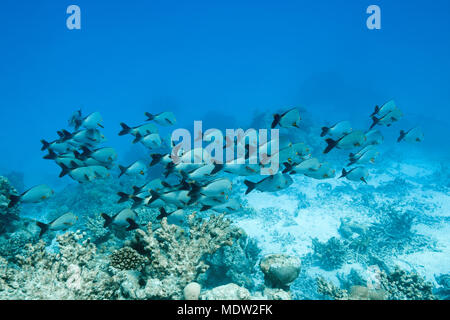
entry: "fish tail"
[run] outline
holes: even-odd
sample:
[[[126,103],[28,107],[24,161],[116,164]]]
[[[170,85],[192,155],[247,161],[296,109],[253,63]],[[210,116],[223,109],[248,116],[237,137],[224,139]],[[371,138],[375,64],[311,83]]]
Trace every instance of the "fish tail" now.
[[[292,165],[288,162],[284,162],[285,169],[281,172],[284,173],[286,173],[291,171],[292,169]]]
[[[37,220],[36,225],[41,229],[39,234],[39,238],[41,238],[44,233],[48,231],[49,227],[49,225],[41,222],[39,222]]]
[[[49,148],[50,144],[50,142],[49,144],[46,140],[42,139],[41,142],[42,144],[41,151],[43,151]]]
[[[119,133],[119,134],[117,135],[122,136],[129,133],[131,130],[131,128],[124,123],[122,122],[121,121],[120,125],[122,128],[122,129]]]
[[[57,154],[53,151],[54,150],[48,149],[48,154],[43,157],[43,159],[48,159],[53,160],[57,158]]]
[[[120,174],[119,175],[119,179],[126,171],[127,169],[128,168],[121,165],[119,165]]]
[[[140,142],[143,138],[143,136],[138,132],[136,135],[135,139],[131,142],[134,144]]]
[[[380,110],[378,105],[376,105],[374,111],[371,115],[370,117],[372,117],[378,113],[379,111]]]
[[[148,118],[147,121],[150,121],[154,119],[155,117],[155,116],[148,112],[145,112],[145,116]]]
[[[65,164],[61,163],[60,166],[62,170],[59,175],[60,178],[64,176],[69,173],[70,170]]]
[[[102,213],[101,215],[102,217],[105,221],[103,227],[105,228],[109,226],[113,222],[113,218],[106,214],[107,213]]]
[[[117,203],[122,203],[128,201],[130,197],[129,195],[123,192],[118,192],[117,194],[120,198]]]
[[[340,177],[339,178],[345,177],[348,173],[344,167],[342,170],[342,173]]]
[[[161,160],[163,156],[162,154],[158,154],[154,153],[156,154],[152,154],[149,156],[153,159],[152,160],[150,164],[150,166],[153,166],[159,163]]]
[[[191,190],[189,191],[188,196],[192,196],[191,197],[196,195],[200,192],[201,188],[201,187],[195,184],[190,184],[190,186]]]
[[[145,185],[141,187],[134,186],[132,187],[133,189],[133,195],[135,195],[139,194]]]
[[[329,128],[327,127],[322,127],[322,129],[321,127],[322,131],[320,135],[320,137],[324,137],[329,131]]]
[[[246,195],[252,191],[253,190],[254,190],[257,184],[257,183],[252,182],[248,180],[245,180],[244,183],[247,187],[247,189],[245,193]]]
[[[379,119],[374,116],[371,117],[373,122],[372,125],[371,125],[369,130],[373,128],[380,120],[381,119]]]
[[[325,140],[327,144],[327,146],[325,150],[322,152],[325,154],[329,152],[337,145],[338,141],[337,141],[334,140],[330,138]]]
[[[400,131],[400,135],[398,139],[397,138],[397,142],[400,142],[405,137],[406,133],[402,130]]]
[[[202,212],[208,210],[212,208],[212,206],[206,205],[205,205],[199,210]]]
[[[151,198],[148,203],[149,204],[153,203],[155,201],[160,198],[160,194],[153,190],[150,190]]]
[[[168,216],[168,214],[164,208],[162,207],[159,209],[160,213],[157,217],[157,218],[155,219],[160,220],[163,218]]]
[[[279,114],[274,114],[273,119],[274,117],[273,123],[272,121],[271,127],[272,129],[276,127],[280,121],[281,117]]]
[[[219,164],[217,162],[214,166],[214,168],[211,172],[210,175],[213,175],[217,173],[223,169],[224,165],[223,164]]]
[[[18,204],[21,198],[21,196],[17,195],[9,195],[9,199],[10,201],[8,205],[8,208],[11,208]]]
[[[139,226],[133,219],[129,218],[126,219],[126,220],[129,224],[129,225],[126,229],[126,231],[131,231],[139,228]]]

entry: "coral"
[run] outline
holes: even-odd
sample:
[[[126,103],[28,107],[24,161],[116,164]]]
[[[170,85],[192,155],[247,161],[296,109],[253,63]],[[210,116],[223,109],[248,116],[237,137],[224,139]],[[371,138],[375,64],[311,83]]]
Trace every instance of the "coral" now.
[[[205,255],[212,254],[223,246],[231,246],[235,239],[239,239],[243,232],[234,226],[222,215],[216,216],[212,214],[208,220],[196,219],[195,214],[191,214],[186,218],[190,229],[188,234],[180,227],[176,225],[169,225],[166,218],[162,219],[160,228],[153,230],[152,223],[147,224],[146,231],[140,230],[135,231],[135,238],[127,242],[129,246],[148,258],[148,262],[144,268],[141,280],[145,282],[143,286],[126,291],[132,297],[144,297],[148,299],[180,299],[183,294],[183,288],[207,270],[208,266],[203,259]]]
[[[339,268],[346,262],[347,258],[347,247],[343,241],[336,238],[337,237],[332,237],[325,243],[320,242],[317,238],[312,239],[313,250],[313,254],[314,258],[318,260],[322,268],[328,271],[334,270]]]
[[[264,256],[260,263],[260,267],[265,276],[266,284],[270,287],[276,288],[287,289],[292,282],[299,276],[301,263],[297,257],[290,256],[283,254],[272,254]]]
[[[384,270],[380,271],[380,280],[381,288],[386,291],[387,298],[391,300],[434,300],[435,298],[432,292],[433,287],[431,283],[427,282],[418,274],[414,272],[409,273],[397,267],[396,267],[393,272],[388,273]]]
[[[437,277],[436,278],[437,283],[441,286],[436,291],[436,296],[439,296],[441,299],[446,300],[450,300],[450,274],[443,274]]]
[[[254,239],[250,239],[244,232],[241,237],[231,246],[226,246],[221,248],[211,256],[205,259],[206,263],[210,266],[206,273],[201,276],[201,282],[206,286],[211,287],[232,282],[236,284],[252,290],[255,286],[255,275],[258,271],[256,266],[259,259],[260,249]]]
[[[201,300],[251,300],[251,295],[248,290],[233,283],[228,284],[220,286],[207,291],[201,294]]]
[[[145,263],[146,258],[141,255],[133,249],[129,247],[124,247],[120,249],[113,252],[110,257],[111,263],[112,266],[120,270],[132,270],[137,269]]]
[[[79,232],[69,232],[57,237],[58,253],[47,252],[44,241],[40,241],[36,244],[28,244],[23,255],[17,257],[17,264],[5,263],[4,258],[0,263],[1,277],[0,299],[110,299],[118,297],[120,285],[119,277],[112,276],[103,271],[101,262],[93,257],[96,253],[95,246],[90,243],[89,239],[83,240],[85,235]]]
[[[198,300],[200,295],[201,289],[201,285],[195,282],[190,282],[183,290],[183,295],[185,300]]]
[[[9,202],[9,198],[11,194],[17,194],[17,190],[11,185],[7,178],[0,176],[0,234],[7,232],[13,232],[14,230],[11,225],[12,221],[17,220],[19,216],[20,210],[18,204],[11,208],[8,208]]]
[[[335,285],[332,283],[327,281],[323,278],[319,276],[316,280],[317,284],[317,292],[322,295],[327,296],[335,300],[347,300],[349,296],[347,290],[344,290],[339,288]]]

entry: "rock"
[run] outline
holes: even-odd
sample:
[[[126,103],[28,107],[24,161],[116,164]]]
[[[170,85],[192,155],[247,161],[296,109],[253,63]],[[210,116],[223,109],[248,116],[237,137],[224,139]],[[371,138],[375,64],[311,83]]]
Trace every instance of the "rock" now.
[[[233,283],[228,284],[220,286],[212,289],[205,292],[201,295],[201,300],[250,300],[251,296],[250,292],[245,288],[239,286]]]
[[[292,298],[290,292],[275,288],[267,288],[267,286],[264,290],[263,294],[266,299],[271,300],[292,300]]]
[[[199,284],[195,282],[192,282],[187,285],[186,286],[183,291],[185,300],[198,300],[200,295],[201,288],[200,284]]]
[[[284,289],[288,289],[289,285],[299,276],[301,263],[299,258],[293,256],[289,256],[284,254],[271,254],[266,256],[262,259],[260,263],[260,267],[265,276],[266,284],[270,287]]]

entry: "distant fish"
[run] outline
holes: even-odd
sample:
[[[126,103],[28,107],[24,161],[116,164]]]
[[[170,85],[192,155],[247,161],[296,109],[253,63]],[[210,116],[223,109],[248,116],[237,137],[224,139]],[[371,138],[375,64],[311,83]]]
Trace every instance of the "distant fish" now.
[[[36,222],[37,226],[41,229],[39,236],[41,238],[43,234],[49,230],[53,231],[64,230],[68,229],[76,223],[78,219],[78,217],[74,214],[71,212],[69,212],[62,215],[51,222],[47,224],[40,222]]]
[[[126,230],[129,231],[139,228],[139,226],[135,221],[137,217],[137,215],[134,210],[128,209],[123,209],[112,217],[106,214],[107,213],[102,213],[101,215],[105,221],[104,226],[105,228],[111,225],[116,225],[120,227],[125,227],[127,226]]]
[[[372,120],[373,122],[370,128],[371,129],[376,125],[383,125],[388,127],[392,125],[393,123],[398,121],[402,116],[403,118],[403,114],[401,110],[397,108],[393,109],[393,110],[381,117],[378,117],[372,116]]]
[[[291,164],[287,162],[285,164],[284,162],[285,168],[282,173],[291,173],[289,174],[303,173],[311,171],[316,171],[320,169],[321,164],[317,158],[311,158],[303,161],[297,164],[298,163]]]
[[[400,135],[398,139],[397,138],[397,142],[405,141],[411,143],[422,142],[424,138],[424,135],[422,131],[419,127],[416,127],[406,132],[402,130],[400,131]]]
[[[363,145],[367,139],[363,131],[357,130],[358,131],[353,131],[350,133],[337,140],[330,139],[326,139],[326,141],[328,145],[324,151],[322,152],[326,154],[334,148],[343,149],[351,149]]]
[[[364,148],[356,154],[350,153],[349,158],[350,163],[346,166],[349,166],[357,163],[359,164],[370,163],[374,163],[376,158],[379,156],[379,152],[373,147],[371,146],[367,146],[369,147]]]
[[[383,117],[384,116],[390,112],[397,108],[394,100],[391,100],[387,102],[380,107],[377,105],[375,108],[374,112],[372,113],[370,117],[372,117],[376,115],[379,117]]]
[[[345,135],[349,134],[352,130],[352,127],[349,121],[342,121],[337,123],[330,127],[322,127],[321,137],[330,136],[330,137],[338,139]]]
[[[171,112],[164,112],[154,115],[148,112],[144,114],[148,117],[147,121],[153,121],[162,126],[170,126],[176,124],[176,119],[173,113]]]
[[[200,211],[212,210],[217,212],[220,213],[229,213],[236,212],[242,209],[242,205],[240,201],[237,200],[239,199],[234,198],[230,200],[223,203],[212,205],[203,205]]]
[[[151,123],[147,123],[139,126],[134,127],[130,127],[125,124],[124,122],[120,123],[122,130],[119,132],[119,136],[122,136],[128,134],[135,136],[139,134],[142,136],[144,136],[155,133],[158,133],[158,129],[155,124]]]
[[[342,178],[345,177],[349,180],[354,181],[361,181],[367,184],[366,180],[369,175],[367,168],[361,167],[356,167],[347,172],[344,167],[344,169],[342,169],[342,175],[338,178]]]
[[[84,166],[78,167],[74,161],[72,161],[71,164],[72,165],[69,169],[64,163],[59,163],[62,170],[59,176],[60,178],[68,174],[72,179],[81,183],[86,182],[92,181],[98,178],[105,178],[109,176],[109,172],[106,167],[100,166]]]
[[[290,128],[294,127],[298,128],[301,118],[299,110],[297,108],[293,108],[280,115],[281,114],[276,114],[274,115],[274,119],[271,125],[271,128],[275,128],[278,125],[283,128]]]
[[[124,174],[133,176],[134,175],[142,175],[144,176],[147,172],[147,166],[142,160],[138,160],[133,163],[127,167],[119,165],[120,172],[119,177],[120,177]]]
[[[365,135],[367,139],[364,145],[378,145],[383,143],[384,139],[383,135],[382,134],[379,130],[372,129],[365,133]]]
[[[304,175],[311,178],[320,180],[333,178],[335,175],[335,169],[333,169],[329,163],[325,162],[326,163],[321,163],[321,164],[318,170],[314,171],[308,171],[304,172]]]
[[[31,188],[24,192],[20,195],[10,195],[9,198],[10,201],[8,205],[8,209],[14,206],[19,202],[26,203],[37,203],[47,199],[51,197],[55,193],[51,188],[44,184],[38,185]]]
[[[277,173],[277,174],[269,176],[265,178],[258,182],[254,182],[247,180],[244,181],[244,183],[247,187],[245,194],[249,193],[255,189],[262,192],[274,192],[282,190],[290,186],[293,182],[292,178],[288,174]]]

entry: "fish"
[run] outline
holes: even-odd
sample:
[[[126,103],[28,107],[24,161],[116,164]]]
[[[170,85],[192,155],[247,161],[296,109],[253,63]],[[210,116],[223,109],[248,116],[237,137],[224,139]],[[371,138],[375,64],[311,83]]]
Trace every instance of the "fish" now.
[[[59,176],[60,178],[68,174],[72,179],[81,183],[91,181],[99,177],[100,175],[95,172],[95,168],[88,166],[84,166],[78,167],[73,160],[72,162],[71,162],[72,166],[73,167],[68,167],[62,163],[59,164],[62,170]]]
[[[74,120],[75,128],[75,130],[78,130],[78,128],[83,127],[87,129],[95,129],[99,127],[103,128],[102,122],[103,122],[101,115],[99,112],[93,112],[87,116],[83,119],[78,119]]]
[[[111,225],[116,225],[120,227],[127,227],[126,230],[129,231],[139,228],[139,226],[136,222],[137,215],[135,211],[131,209],[124,209],[122,210],[111,217],[105,213],[100,214],[105,221],[103,227],[105,228]]]
[[[374,112],[369,116],[372,117],[378,114],[378,117],[382,117],[397,108],[394,100],[389,100],[380,107],[377,105],[376,104]]]
[[[202,186],[199,186],[195,184],[192,185],[192,188],[189,192],[189,196],[196,195],[201,195],[209,197],[222,196],[228,196],[232,190],[232,183],[229,179],[225,178],[219,178],[209,182]]]
[[[169,203],[174,205],[178,207],[183,207],[189,205],[192,197],[189,195],[190,191],[188,190],[179,190],[171,191],[163,193],[159,193],[153,190],[150,191],[151,196],[147,201],[146,205],[150,205],[157,200],[161,200],[165,202],[165,203]]]
[[[201,181],[212,177],[212,176],[223,168],[223,165],[209,163],[211,164],[205,164],[200,167],[193,170],[187,173],[183,171],[181,173],[184,179],[187,180],[195,182],[197,181]]]
[[[291,127],[299,128],[299,123],[301,119],[300,113],[298,109],[297,108],[293,108],[289,110],[280,115],[281,114],[274,114],[273,118],[274,118],[272,123],[271,126],[272,129],[276,127],[278,125],[283,128],[293,128]]]
[[[365,146],[372,145],[379,145],[383,143],[384,139],[384,138],[382,134],[379,130],[376,130],[372,129],[365,133],[365,135],[367,139],[365,143],[364,144]]]
[[[422,131],[419,127],[415,127],[406,132],[402,130],[400,131],[400,135],[398,139],[397,138],[397,142],[405,141],[411,143],[422,142],[424,138],[424,135]]]
[[[76,215],[71,212],[67,212],[54,220],[47,224],[38,221],[36,224],[41,230],[40,231],[39,237],[40,237],[49,230],[53,231],[64,230],[68,229],[72,226],[77,222],[78,218]]]
[[[342,121],[337,123],[330,127],[321,127],[322,131],[320,135],[322,137],[329,136],[333,138],[338,139],[352,132],[352,127],[349,121]]]
[[[84,165],[84,161],[82,161],[76,158],[75,154],[73,152],[69,153],[57,154],[52,150],[49,150],[47,155],[46,155],[42,158],[46,159],[53,160],[59,165],[63,164],[67,167],[69,168],[73,168],[80,167]],[[75,165],[72,164],[75,163]]]
[[[158,133],[158,129],[156,125],[153,123],[147,123],[137,126],[133,127],[129,127],[129,126],[122,122],[120,124],[122,128],[123,129],[119,132],[119,136],[122,136],[128,134],[135,136],[138,134],[142,135],[140,136],[145,136],[151,134]]]
[[[393,123],[397,121],[402,117],[403,117],[403,114],[401,110],[397,108],[396,108],[383,116],[378,118],[374,116],[372,116],[372,120],[373,122],[369,130],[376,126],[377,125],[384,125],[388,127],[392,125]]]
[[[132,176],[135,175],[146,175],[147,171],[147,166],[142,160],[138,160],[133,163],[127,167],[119,165],[120,172],[119,177],[120,177],[124,174]]]
[[[8,209],[13,207],[20,202],[25,203],[37,203],[47,199],[51,197],[55,193],[48,185],[42,184],[33,187],[24,192],[20,195],[9,195],[9,200]]]
[[[343,149],[351,149],[363,145],[367,139],[363,131],[357,130],[358,131],[353,131],[337,140],[334,140],[330,138],[325,140],[327,144],[328,144],[326,148],[323,152],[325,154],[329,152],[334,148]]]
[[[80,108],[79,110],[75,111],[71,116],[68,121],[69,126],[74,127],[78,126],[77,125],[77,123],[81,123],[82,119],[83,119],[82,114],[82,112]]]
[[[338,178],[342,178],[344,177],[352,181],[361,181],[367,184],[366,180],[369,175],[368,169],[364,167],[356,167],[348,171],[344,168],[342,169],[342,173],[340,177]]]
[[[288,174],[279,173],[269,176],[265,178],[258,182],[254,182],[247,180],[244,181],[244,184],[248,187],[245,193],[246,195],[255,189],[262,192],[274,192],[282,190],[290,186],[293,182],[292,178]]]
[[[379,153],[374,147],[367,147],[365,148],[364,148],[355,155],[351,153],[350,152],[349,159],[350,163],[346,166],[348,166],[352,165],[356,163],[360,164],[367,163],[374,163],[376,158],[378,157]]]
[[[159,210],[160,210],[160,214],[155,219],[160,220],[166,217],[169,224],[183,225],[185,219],[185,215],[186,213],[184,209],[180,208],[175,210],[169,213],[162,206]]]
[[[90,158],[91,158],[99,162],[100,163],[110,163],[116,160],[117,160],[118,156],[116,152],[113,148],[109,147],[105,147],[96,149],[94,150],[90,150],[89,148],[82,146],[83,154],[79,157],[83,159]]]
[[[50,142],[45,141],[47,140],[42,139],[41,142],[42,144],[41,151],[46,151],[44,150],[52,151],[58,153],[66,153],[75,149],[71,144],[65,141],[66,142],[61,142],[61,139]]]
[[[333,178],[335,175],[335,169],[333,169],[329,163],[325,162],[326,163],[321,163],[321,164],[318,170],[314,171],[310,171],[304,172],[304,175],[311,178],[319,180],[328,179]]]
[[[160,136],[158,133],[154,133],[144,136],[143,136],[139,133],[137,133],[136,137],[133,141],[134,144],[138,142],[140,142],[146,147],[150,149],[154,149],[159,148],[161,147],[162,141]]]
[[[233,198],[226,202],[213,205],[203,205],[200,211],[212,210],[217,212],[220,213],[230,213],[238,211],[242,209],[242,205],[240,201],[237,200],[239,199]]]
[[[145,113],[145,116],[147,116],[147,121],[153,121],[162,126],[171,126],[176,124],[176,119],[173,113],[171,112],[167,112],[167,111],[155,115],[148,112]]]
[[[291,164],[288,162],[284,162],[285,168],[282,172],[283,173],[287,173],[289,172],[290,174],[303,173],[310,171],[316,171],[320,169],[321,164],[317,158],[311,158],[303,161],[297,164],[298,163]]]
[[[94,129],[90,128],[92,129],[85,129],[78,131],[75,132],[71,134],[71,140],[72,140],[74,144],[79,145],[79,144],[84,145],[84,144],[91,145],[99,144],[105,140],[105,138],[98,129]]]

